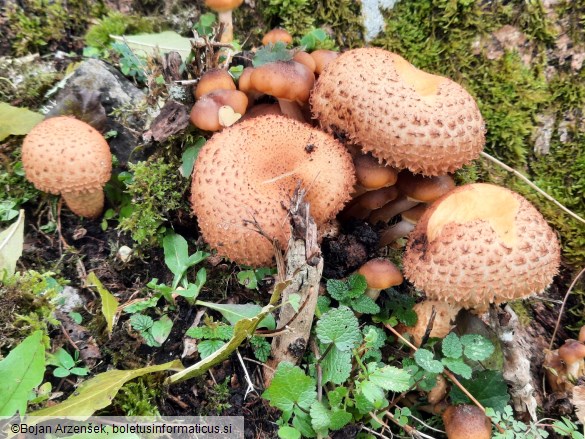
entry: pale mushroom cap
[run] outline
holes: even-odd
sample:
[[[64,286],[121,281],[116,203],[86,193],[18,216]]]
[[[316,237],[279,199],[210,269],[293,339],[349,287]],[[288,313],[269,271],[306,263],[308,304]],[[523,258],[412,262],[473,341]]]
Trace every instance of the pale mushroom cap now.
[[[560,247],[556,235],[538,211],[523,197],[505,188],[488,184],[478,183],[458,187],[433,203],[423,215],[410,235],[403,260],[405,277],[426,293],[429,298],[457,303],[466,308],[483,307],[492,302],[498,303],[526,297],[543,291],[551,282],[558,269],[560,261]]]
[[[221,107],[228,106],[236,113],[243,115],[246,111],[248,103],[248,99],[245,93],[237,90],[218,90],[206,94],[197,100],[190,113],[190,119],[193,124],[200,129],[210,131],[217,131],[223,128],[219,115],[219,111]]]
[[[451,176],[446,175],[430,177],[426,177],[420,174],[415,175],[408,171],[400,171],[396,185],[401,192],[413,200],[421,202],[432,202],[439,198],[451,190],[455,188],[455,182]]]
[[[491,422],[490,420],[481,409],[474,405],[466,404],[455,406],[449,406],[442,415],[448,439],[490,439],[492,435]]]
[[[339,57],[340,53],[335,51],[323,49],[319,49],[314,51],[309,55],[314,59],[315,63],[315,67],[314,72],[317,74],[321,74],[328,64],[335,59]]]
[[[439,175],[454,171],[477,157],[484,147],[484,123],[474,99],[459,85],[447,78],[429,74],[417,69],[398,55],[378,48],[364,48],[347,51],[329,63],[319,77],[311,97],[313,115],[327,131],[346,134],[351,142],[361,146],[363,150],[399,169],[408,168],[413,172],[428,175]]]
[[[293,61],[279,61],[271,63],[265,64],[254,69],[251,76],[251,86],[255,89],[263,93],[268,94],[277,98],[291,101],[304,102],[308,101],[310,92],[312,89],[315,81],[313,72],[303,64]]]
[[[284,29],[280,28],[274,28],[264,35],[262,42],[263,45],[274,44],[278,42],[281,42],[287,45],[292,43],[293,39],[289,32]]]
[[[204,146],[198,156],[194,169],[191,202],[204,238],[219,254],[239,263],[254,266],[270,265],[273,257],[273,249],[270,241],[259,234],[246,221],[257,221],[264,233],[274,238],[285,248],[290,235],[287,207],[295,187],[300,181],[303,188],[308,189],[306,199],[310,204],[310,213],[314,217],[318,227],[334,217],[348,200],[354,181],[352,159],[343,146],[329,135],[307,125],[283,116],[260,116],[237,124],[214,135]]]
[[[35,126],[24,139],[22,149],[22,160],[26,178],[34,184],[37,189],[54,194],[70,192],[87,192],[102,188],[110,178],[112,166],[112,159],[109,145],[99,132],[86,123],[69,116],[62,116],[47,119]]]
[[[232,77],[226,70],[220,69],[215,69],[208,71],[202,75],[195,89],[195,96],[197,100],[204,95],[211,92],[222,89],[225,90],[235,90],[236,87]]]
[[[224,12],[232,10],[240,6],[243,2],[243,0],[205,0],[205,5],[209,8],[215,11],[220,12]]]
[[[414,305],[413,309],[416,313],[418,318],[417,323],[411,327],[406,327],[405,331],[412,336],[413,344],[420,346],[423,337],[426,331],[433,309],[435,309],[436,314],[432,329],[430,333],[430,337],[443,338],[448,335],[452,328],[456,317],[461,308],[450,303],[433,300],[425,300]]]
[[[367,262],[359,268],[358,273],[365,277],[368,287],[369,288],[382,290],[396,285],[400,285],[403,281],[403,277],[401,272],[393,263],[386,259],[382,258],[376,258]]]
[[[314,58],[308,53],[304,51],[299,51],[293,56],[293,60],[299,63],[303,64],[307,67],[314,73],[316,68],[316,64]]]
[[[558,349],[559,356],[563,361],[569,365],[577,361],[585,359],[585,345],[577,340],[568,340]]]

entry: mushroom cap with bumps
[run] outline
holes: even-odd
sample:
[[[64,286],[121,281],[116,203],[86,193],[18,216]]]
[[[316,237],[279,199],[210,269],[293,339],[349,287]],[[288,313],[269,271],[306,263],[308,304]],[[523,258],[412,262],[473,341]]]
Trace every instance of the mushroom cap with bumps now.
[[[498,303],[526,297],[542,291],[551,283],[560,263],[560,247],[556,235],[538,211],[523,197],[505,188],[485,183],[478,183],[458,187],[434,202],[422,216],[414,230],[410,234],[403,260],[405,277],[432,299],[456,303],[466,308],[482,308],[493,302]]]
[[[36,188],[42,191],[54,194],[62,194],[74,192],[91,192],[102,188],[110,178],[112,166],[112,157],[108,143],[101,134],[90,125],[73,117],[67,116],[60,116],[47,119],[35,126],[24,139],[22,149],[22,159],[26,178],[34,184]]]
[[[327,131],[343,133],[363,150],[399,169],[408,168],[413,172],[428,175],[441,175],[455,170],[479,156],[485,142],[483,119],[473,98],[459,85],[449,79],[424,72],[416,68],[398,55],[378,48],[362,48],[348,51],[329,63],[319,77],[312,94],[311,101],[313,115]]]
[[[292,193],[299,182],[308,192],[305,199],[310,203],[310,212],[319,227],[336,215],[348,200],[355,180],[351,157],[340,143],[328,134],[284,116],[267,115],[247,120],[234,125],[213,136],[200,151],[194,168],[191,202],[204,238],[220,254],[238,263],[253,266],[272,265],[273,249],[270,241],[258,233],[250,222],[255,221],[265,235],[274,239],[283,247],[287,244],[290,234],[287,209]]]

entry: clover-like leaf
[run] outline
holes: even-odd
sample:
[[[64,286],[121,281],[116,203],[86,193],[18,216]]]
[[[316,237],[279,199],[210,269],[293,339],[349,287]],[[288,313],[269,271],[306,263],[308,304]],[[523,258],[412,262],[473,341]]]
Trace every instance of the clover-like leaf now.
[[[439,361],[435,360],[433,355],[431,351],[424,349],[418,349],[415,354],[414,357],[417,364],[424,369],[429,372],[436,373],[440,373],[444,370],[443,364]]]
[[[278,366],[270,385],[261,396],[265,399],[268,400],[271,406],[276,407],[286,413],[291,413],[295,404],[307,411],[316,399],[317,394],[315,380],[307,375],[298,367],[286,362],[281,362]]]
[[[468,358],[472,360],[479,361],[487,359],[494,351],[494,345],[486,338],[481,335],[477,334],[467,334],[461,337],[461,343],[464,348],[464,355]]]
[[[449,369],[454,373],[461,376],[466,379],[470,379],[472,374],[472,370],[470,366],[465,363],[462,358],[443,358],[442,361],[443,365]]]
[[[333,343],[338,350],[342,351],[348,351],[359,345],[362,339],[361,333],[359,330],[359,323],[353,312],[349,308],[341,305],[338,309],[333,309],[324,314],[319,320],[317,324],[316,331],[317,336],[322,343],[326,344]]]
[[[442,340],[442,351],[444,356],[456,359],[461,357],[462,353],[462,345],[460,340],[458,336],[454,333],[450,333]]]

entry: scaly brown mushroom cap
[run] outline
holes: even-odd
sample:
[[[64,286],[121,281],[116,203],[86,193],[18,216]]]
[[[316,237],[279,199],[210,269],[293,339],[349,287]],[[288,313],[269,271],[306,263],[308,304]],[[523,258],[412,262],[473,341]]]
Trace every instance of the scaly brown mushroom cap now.
[[[69,116],[62,116],[47,119],[34,127],[24,139],[22,149],[22,159],[26,178],[34,184],[37,189],[54,194],[61,194],[69,207],[76,214],[92,218],[99,216],[104,204],[103,187],[111,177],[112,159],[108,143],[98,131],[86,123]]]
[[[474,405],[463,404],[465,405],[449,406],[442,415],[448,439],[491,439],[491,424],[490,420],[481,409]]]
[[[194,169],[191,202],[204,238],[219,254],[239,263],[254,266],[271,265],[273,256],[273,249],[269,240],[261,236],[247,221],[256,221],[264,233],[286,246],[290,233],[287,215],[287,207],[291,194],[299,182],[308,190],[307,199],[318,227],[334,217],[348,200],[354,183],[353,166],[351,158],[343,146],[329,135],[307,125],[283,116],[260,116],[237,124],[213,136],[204,146],[198,156]]]
[[[454,171],[478,156],[484,145],[484,123],[476,103],[470,95],[459,85],[447,78],[429,74],[417,69],[398,55],[378,48],[363,48],[348,51],[331,61],[320,75],[311,97],[313,115],[327,131],[345,133],[352,142],[361,146],[363,150],[397,168],[408,168],[413,172],[428,175],[439,175]]]
[[[491,302],[498,303],[526,297],[539,292],[547,287],[558,270],[560,259],[560,248],[556,235],[538,211],[523,197],[505,188],[489,184],[478,183],[458,187],[433,203],[423,215],[415,228],[410,234],[403,260],[405,277],[426,293],[429,298],[457,303],[466,308],[485,307]]]

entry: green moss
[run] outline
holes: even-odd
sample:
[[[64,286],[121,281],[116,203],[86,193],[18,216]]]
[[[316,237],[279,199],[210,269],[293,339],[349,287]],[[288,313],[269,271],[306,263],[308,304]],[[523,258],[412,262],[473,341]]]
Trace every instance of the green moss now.
[[[162,395],[162,387],[160,382],[155,375],[149,374],[125,384],[120,390],[112,402],[112,410],[121,412],[125,416],[156,416],[160,415],[157,406],[157,399]]]
[[[53,51],[57,48],[68,50],[75,48],[75,37],[83,34],[92,18],[103,14],[105,10],[102,1],[92,2],[87,2],[79,0],[57,0],[53,1],[41,0],[25,0],[18,2],[7,2],[6,9],[7,26],[4,32],[10,40],[13,51],[17,56],[37,51],[43,53]]]
[[[125,35],[141,33],[148,33],[154,31],[154,25],[153,21],[142,17],[122,14],[118,12],[111,12],[106,16],[99,20],[97,24],[92,25],[88,30],[84,37],[86,45],[102,49],[106,49],[111,41],[110,35]]]
[[[11,159],[0,165],[0,224],[5,221],[12,221],[18,214],[19,209],[27,202],[35,202],[41,193],[33,187],[32,183],[25,179],[24,172],[20,158],[20,151],[16,150],[12,155]],[[0,228],[5,228],[1,225]]]
[[[524,2],[520,4],[487,3],[464,0],[423,0],[415,2],[401,1],[386,15],[386,32],[373,43],[399,53],[419,68],[449,77],[461,84],[475,97],[486,122],[486,151],[527,175],[535,183],[569,208],[585,217],[583,194],[585,186],[585,128],[562,121],[576,119],[585,104],[584,74],[567,73],[560,69],[547,79],[544,74],[547,67],[547,49],[553,49],[556,31],[540,2]],[[519,192],[533,202],[560,235],[563,247],[563,254],[570,263],[581,266],[585,261],[585,235],[583,225],[560,211],[557,207],[542,198],[525,184],[496,167],[482,160],[457,172],[459,183],[467,183],[477,179],[499,183]],[[513,25],[527,36],[534,57],[527,66],[518,53],[507,51],[499,58],[488,57],[484,42],[490,42],[490,33],[506,25]],[[534,151],[533,135],[535,131],[537,116],[543,114],[553,114],[556,120],[549,153],[539,157]],[[583,13],[576,25],[583,32]]]

